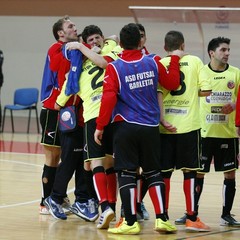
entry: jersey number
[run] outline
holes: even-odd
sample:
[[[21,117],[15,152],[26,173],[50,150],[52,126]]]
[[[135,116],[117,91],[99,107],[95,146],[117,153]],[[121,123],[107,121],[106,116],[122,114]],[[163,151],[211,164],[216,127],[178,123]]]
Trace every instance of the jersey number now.
[[[173,90],[170,92],[172,96],[182,95],[186,90],[186,84],[184,82],[185,77],[184,73],[180,71],[180,83],[181,89],[174,91],[176,90]]]
[[[99,82],[98,81],[98,80],[102,75],[104,72],[105,71],[101,68],[96,66],[97,67],[92,68],[89,72],[89,75],[93,74],[94,72],[98,71],[96,75],[93,78],[91,84],[92,89],[94,90],[102,86],[103,84],[103,80]]]

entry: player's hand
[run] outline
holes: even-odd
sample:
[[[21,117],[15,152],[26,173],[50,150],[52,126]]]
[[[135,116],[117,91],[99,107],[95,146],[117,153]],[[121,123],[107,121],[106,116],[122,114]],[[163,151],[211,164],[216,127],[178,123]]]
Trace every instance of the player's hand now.
[[[96,53],[100,53],[101,52],[101,48],[98,47],[98,46],[94,46],[90,49]]]
[[[66,49],[69,50],[80,49],[80,47],[82,43],[77,42],[77,41],[73,42],[68,42],[66,45]]]
[[[103,130],[97,130],[96,128],[94,135],[94,139],[97,144],[102,145],[101,141],[102,139],[103,134]]]
[[[161,123],[164,128],[170,132],[175,133],[177,132],[177,128],[168,122],[164,120],[162,120]]]
[[[222,108],[221,112],[225,114],[228,114],[232,113],[235,109],[235,104],[233,103],[227,103],[229,104],[225,104]]]

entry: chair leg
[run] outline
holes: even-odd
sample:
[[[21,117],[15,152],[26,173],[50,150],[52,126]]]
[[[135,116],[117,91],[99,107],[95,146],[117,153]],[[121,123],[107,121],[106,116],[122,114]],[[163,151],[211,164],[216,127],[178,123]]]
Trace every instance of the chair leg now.
[[[36,114],[37,130],[37,132],[40,133],[39,125],[39,121],[37,108],[35,108]]]
[[[14,129],[13,115],[12,110],[10,110],[11,120],[12,130],[13,134],[15,132]]]
[[[3,132],[4,131],[5,119],[6,108],[4,108],[4,112],[2,122],[2,126],[1,131]]]
[[[29,111],[28,124],[27,133],[29,133],[30,128],[31,114],[31,109],[30,107]]]

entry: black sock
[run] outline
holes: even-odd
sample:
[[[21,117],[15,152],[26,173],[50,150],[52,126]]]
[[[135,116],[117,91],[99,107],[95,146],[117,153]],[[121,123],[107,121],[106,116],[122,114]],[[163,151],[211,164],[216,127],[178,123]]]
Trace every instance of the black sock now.
[[[43,169],[42,178],[42,182],[43,194],[42,199],[40,205],[44,205],[43,203],[44,199],[45,199],[51,195],[52,190],[54,182],[56,172],[57,168],[58,167],[52,167],[45,165],[44,165]]]
[[[236,183],[235,178],[233,179],[225,179],[224,181],[223,194],[225,201],[226,202],[223,202],[222,216],[230,215],[230,214],[232,207],[235,195],[236,187],[235,189]]]

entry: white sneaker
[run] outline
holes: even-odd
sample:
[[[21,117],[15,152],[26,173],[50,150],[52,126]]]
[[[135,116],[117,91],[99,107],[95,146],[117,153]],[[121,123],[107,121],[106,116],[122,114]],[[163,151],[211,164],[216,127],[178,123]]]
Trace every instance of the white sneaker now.
[[[114,211],[109,207],[107,207],[105,211],[100,215],[99,222],[97,225],[97,228],[100,229],[106,229],[108,228],[110,223],[114,217],[115,215]]]
[[[50,215],[50,214],[46,206],[41,206],[40,204],[39,209],[39,214],[44,215]]]

